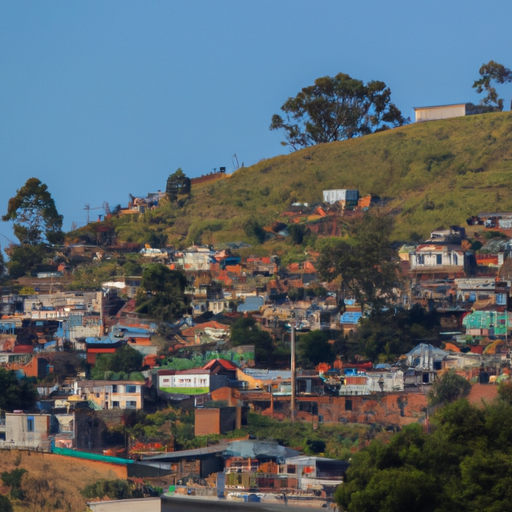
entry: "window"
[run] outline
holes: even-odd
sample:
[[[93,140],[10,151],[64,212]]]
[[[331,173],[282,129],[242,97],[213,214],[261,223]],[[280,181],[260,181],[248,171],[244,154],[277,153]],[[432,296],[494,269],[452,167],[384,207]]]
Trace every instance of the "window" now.
[[[417,264],[419,265],[423,265],[424,263],[424,255],[417,255]]]
[[[117,387],[118,387],[117,385],[113,385],[112,388],[112,393],[116,393],[118,392]]]
[[[137,402],[135,401],[127,401],[126,404],[126,409],[136,409],[137,407]]]
[[[456,253],[453,253],[453,263],[454,265],[458,265],[458,257]]]
[[[442,263],[442,254],[438,254],[437,256],[436,254],[436,263],[437,265],[441,265]]]
[[[351,411],[353,410],[352,406],[353,408],[352,400],[346,399],[345,402],[345,411]]]
[[[34,418],[33,416],[29,416],[27,419],[27,431],[30,432],[34,432]]]
[[[119,401],[113,401],[112,403],[112,407],[115,408],[119,408]]]
[[[138,387],[134,385],[126,385],[125,388],[125,392],[128,393],[135,393],[137,392],[136,388]]]

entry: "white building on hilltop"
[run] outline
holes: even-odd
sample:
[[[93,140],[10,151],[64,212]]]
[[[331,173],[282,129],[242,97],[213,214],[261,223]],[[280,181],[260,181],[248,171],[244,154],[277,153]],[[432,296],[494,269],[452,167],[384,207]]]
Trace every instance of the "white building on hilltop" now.
[[[359,198],[359,194],[358,190],[352,189],[335,189],[331,190],[323,190],[323,201],[326,203],[333,204],[337,202],[341,201],[345,203],[350,202],[357,204]]]

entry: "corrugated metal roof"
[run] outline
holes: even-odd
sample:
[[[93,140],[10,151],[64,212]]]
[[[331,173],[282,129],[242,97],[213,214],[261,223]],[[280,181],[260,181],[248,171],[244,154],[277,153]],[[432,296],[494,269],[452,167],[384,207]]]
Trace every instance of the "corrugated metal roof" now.
[[[456,104],[447,104],[443,105],[427,106],[417,107],[413,107],[413,110],[429,109],[442,108],[447,107],[464,106],[467,104],[465,103],[458,103]]]

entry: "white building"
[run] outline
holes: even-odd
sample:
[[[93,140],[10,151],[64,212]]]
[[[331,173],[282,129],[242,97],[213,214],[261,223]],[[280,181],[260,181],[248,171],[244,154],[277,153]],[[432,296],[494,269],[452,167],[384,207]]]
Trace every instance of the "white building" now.
[[[434,106],[418,107],[414,107],[415,115],[415,121],[418,122],[436,120],[458,117],[466,115],[466,103],[462,103],[458,104],[454,104]]]
[[[345,202],[352,202],[357,203],[359,198],[359,194],[358,190],[352,189],[335,189],[331,190],[323,190],[323,201],[326,203],[333,204],[340,201]]]
[[[467,262],[467,255],[459,246],[449,245],[445,245],[430,243],[425,243],[417,247],[415,251],[411,252],[409,256],[410,266],[412,272],[424,271],[423,272],[441,271],[464,272]]]
[[[188,370],[162,370],[158,372],[158,376],[159,388],[171,393],[195,395],[200,394],[205,394],[210,392],[210,371],[201,369],[192,369]]]

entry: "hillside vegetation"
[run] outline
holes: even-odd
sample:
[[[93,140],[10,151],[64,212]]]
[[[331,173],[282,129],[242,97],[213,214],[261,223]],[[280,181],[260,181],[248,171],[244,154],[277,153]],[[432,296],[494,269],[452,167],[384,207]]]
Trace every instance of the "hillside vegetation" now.
[[[265,225],[279,218],[280,214],[293,202],[320,203],[323,189],[338,188],[357,188],[361,195],[372,194],[382,199],[382,211],[396,216],[396,238],[406,240],[413,232],[424,236],[436,226],[463,223],[468,217],[481,211],[512,211],[512,113],[506,112],[470,116],[411,125],[350,140],[314,146],[286,155],[264,160],[250,167],[240,169],[231,175],[217,181],[192,187],[192,195],[181,208],[168,204],[137,219],[115,219],[114,224],[122,241],[147,242],[149,232],[157,233],[161,240],[210,243],[238,240],[251,241],[251,224]]]

